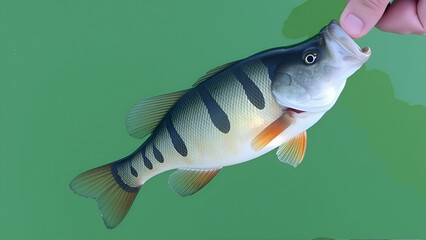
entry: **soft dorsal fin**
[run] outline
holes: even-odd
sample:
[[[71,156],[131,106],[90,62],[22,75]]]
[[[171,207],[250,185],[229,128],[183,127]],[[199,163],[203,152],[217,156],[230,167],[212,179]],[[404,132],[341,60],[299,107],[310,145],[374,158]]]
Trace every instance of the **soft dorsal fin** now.
[[[305,130],[304,132],[300,134],[288,141],[283,144],[279,147],[277,152],[277,156],[280,161],[288,164],[294,167],[297,167],[302,161],[304,157],[306,149],[307,143],[307,135]]]
[[[178,100],[185,94],[190,90],[183,90],[177,92],[156,96],[143,100],[135,104],[130,111],[127,117],[126,121],[126,125],[128,134],[134,137],[139,139],[143,138],[152,132],[162,119],[165,115]]]
[[[220,170],[222,168],[217,168],[215,169],[179,169],[171,174],[168,181],[170,186],[173,191],[181,196],[188,196],[193,194],[197,192],[212,180]]]
[[[195,87],[202,83],[212,76],[235,64],[241,60],[237,60],[237,61],[230,62],[214,68],[209,71],[203,76],[198,79],[192,86]]]
[[[269,125],[256,136],[253,140],[251,144],[253,149],[257,151],[259,151],[262,149],[273,140],[286,129],[294,122],[294,120],[291,116],[287,114],[283,114],[282,116],[277,119]]]

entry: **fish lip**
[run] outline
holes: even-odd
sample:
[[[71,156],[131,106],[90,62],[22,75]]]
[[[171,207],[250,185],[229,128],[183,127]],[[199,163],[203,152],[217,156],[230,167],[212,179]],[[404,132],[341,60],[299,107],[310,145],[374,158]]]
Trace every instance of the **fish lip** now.
[[[330,109],[330,106],[316,106],[312,108],[308,108],[298,105],[290,103],[291,102],[284,101],[280,100],[282,101],[278,101],[278,103],[285,111],[294,113],[299,114],[307,112],[322,112],[326,111]]]
[[[368,60],[371,54],[371,49],[368,47],[361,49],[358,45],[340,26],[337,22],[336,20],[332,20],[328,26],[323,30],[323,33],[326,39],[330,39],[338,44],[355,58],[360,60],[364,62]]]
[[[293,108],[288,108],[284,111],[298,114],[306,112],[306,111]]]

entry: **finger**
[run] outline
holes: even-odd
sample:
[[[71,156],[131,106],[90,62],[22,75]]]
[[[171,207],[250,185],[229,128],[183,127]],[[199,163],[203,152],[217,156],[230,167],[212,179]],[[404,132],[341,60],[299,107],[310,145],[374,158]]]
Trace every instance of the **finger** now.
[[[426,34],[425,26],[426,22],[426,0],[395,0],[389,7],[386,11],[382,18],[378,22],[377,26],[380,30],[388,32],[392,32],[402,34]]]
[[[382,16],[390,0],[352,0],[348,2],[348,3],[340,18],[340,24],[343,29],[353,38],[359,38],[363,36],[373,28]]]
[[[420,33],[418,34],[422,34],[425,35],[426,33],[426,0],[419,0],[417,7],[417,11],[420,23],[422,25],[423,29],[424,30]]]

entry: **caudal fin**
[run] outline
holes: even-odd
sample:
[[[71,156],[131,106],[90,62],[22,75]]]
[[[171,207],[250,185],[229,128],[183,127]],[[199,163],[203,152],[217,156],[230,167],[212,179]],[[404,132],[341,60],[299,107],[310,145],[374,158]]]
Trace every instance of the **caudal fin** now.
[[[107,228],[115,228],[124,218],[128,212],[140,188],[133,188],[132,191],[127,191],[127,189],[123,189],[115,179],[112,170],[112,163],[92,169],[81,174],[74,178],[70,184],[70,188],[79,195],[97,200],[99,209],[102,217]]]

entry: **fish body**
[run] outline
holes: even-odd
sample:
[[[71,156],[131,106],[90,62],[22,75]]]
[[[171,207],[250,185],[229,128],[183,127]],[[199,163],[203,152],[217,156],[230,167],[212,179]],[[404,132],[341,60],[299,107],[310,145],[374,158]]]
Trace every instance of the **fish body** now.
[[[251,146],[252,139],[271,123],[283,114],[283,108],[277,104],[270,90],[271,81],[267,72],[267,68],[257,57],[253,59],[247,59],[230,67],[201,84],[191,89],[183,96],[177,102],[170,110],[146,142],[133,155],[129,164],[143,163],[145,158],[145,164],[140,164],[141,178],[135,179],[135,184],[142,184],[151,177],[161,172],[176,168],[218,168],[244,162],[262,155],[276,147],[281,143],[292,136],[283,134],[281,139],[259,151],[254,150]],[[254,88],[246,91],[233,72],[238,72],[247,76]],[[164,162],[158,161],[155,155],[154,146],[163,156]],[[257,93],[255,103],[250,102],[248,95],[252,94]],[[127,167],[123,165],[124,172]]]
[[[207,184],[223,167],[245,162],[260,156],[278,147],[277,157],[282,161],[296,166],[302,161],[306,145],[306,130],[314,124],[333,106],[344,87],[346,79],[362,65],[370,56],[369,48],[361,50],[337,24],[334,20],[316,36],[298,45],[268,50],[239,61],[227,64],[212,70],[194,84],[193,88],[144,100],[136,104],[131,110],[127,119],[128,134],[138,138],[149,137],[135,152],[120,160],[88,171],[77,176],[69,185],[77,194],[97,199],[106,227],[113,228],[118,225],[125,216],[142,185],[155,175],[173,169],[179,169],[169,177],[169,184],[174,191],[182,196],[191,195]]]

